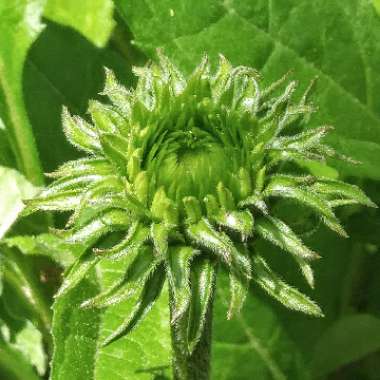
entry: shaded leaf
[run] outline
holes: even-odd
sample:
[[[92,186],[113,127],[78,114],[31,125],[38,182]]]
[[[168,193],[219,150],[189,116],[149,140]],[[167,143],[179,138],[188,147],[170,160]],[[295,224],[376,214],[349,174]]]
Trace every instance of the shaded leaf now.
[[[316,343],[313,355],[313,360],[312,367],[314,376],[319,377],[325,376],[343,366],[358,360],[373,352],[379,350],[380,346],[380,319],[370,314],[353,314],[355,315],[346,316],[332,324],[322,335]]]

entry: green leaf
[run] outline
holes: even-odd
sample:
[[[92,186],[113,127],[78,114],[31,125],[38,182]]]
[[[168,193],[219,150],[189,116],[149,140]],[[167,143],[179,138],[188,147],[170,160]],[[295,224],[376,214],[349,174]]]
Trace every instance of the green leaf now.
[[[19,351],[0,340],[0,349],[1,353],[0,360],[0,376],[5,379],[10,380],[40,380],[41,378],[37,374],[33,368],[27,361]]]
[[[57,169],[53,172],[45,175],[51,178],[68,177],[77,177],[81,176],[98,174],[99,175],[112,175],[112,167],[107,160],[103,159],[87,158],[77,160],[73,161],[69,161],[63,164]]]
[[[39,210],[44,211],[69,211],[75,209],[80,203],[82,194],[76,188],[75,190],[71,190],[60,192],[57,194],[48,195],[44,197],[37,197],[23,200],[27,207],[24,210],[22,214],[23,216],[27,216]]]
[[[201,219],[202,215],[201,205],[200,204],[196,197],[190,196],[183,198],[183,202],[185,210],[187,217],[187,223],[191,224],[195,224],[196,223]]]
[[[99,261],[100,257],[95,255],[90,251],[85,253],[76,261],[65,275],[65,277],[61,286],[56,294],[56,297],[59,298],[69,291],[77,286],[85,277],[88,273]]]
[[[216,215],[214,214],[214,218],[215,222],[221,225],[236,231],[240,233],[243,240],[244,240],[251,235],[253,231],[254,221],[253,216],[249,210],[225,212],[220,210]]]
[[[29,49],[43,29],[40,19],[45,0],[21,0],[14,4],[10,4],[6,2],[1,2],[0,7],[0,116],[3,120],[13,148],[19,170],[35,185],[43,184],[42,168],[39,159],[31,126],[28,117],[23,97],[23,88],[22,84],[24,63]]]
[[[256,208],[261,211],[264,215],[267,215],[269,211],[267,206],[261,195],[258,195],[254,194],[243,200],[244,201],[239,202],[239,206],[242,207],[248,206],[252,206]]]
[[[165,372],[170,373],[170,343],[168,301],[167,290],[163,291],[161,296],[156,302],[151,311],[138,327],[125,337],[106,347],[101,347],[104,339],[122,323],[126,316],[130,314],[136,301],[136,297],[110,307],[104,311],[94,308],[83,309],[79,307],[84,300],[96,296],[100,290],[94,281],[94,275],[90,273],[79,285],[57,299],[54,306],[53,336],[56,346],[52,364],[52,380],[70,379],[77,380],[85,379],[98,380],[108,380],[111,372],[116,379],[146,380],[151,368],[159,367],[168,368]],[[125,258],[116,262],[104,260],[99,264],[96,273],[101,289],[105,291],[114,285],[124,274]]]
[[[25,326],[17,333],[14,344],[11,345],[22,353],[35,368],[40,376],[44,375],[46,371],[47,367],[47,359],[46,355],[44,351],[43,342],[43,338],[41,333],[30,321],[26,321]]]
[[[98,99],[104,80],[104,66],[111,68],[116,74],[120,82],[131,84],[132,75],[130,57],[126,58],[114,44],[101,49],[93,44],[73,29],[51,21],[45,18],[46,27],[32,46],[27,55],[24,67],[23,76],[24,99],[29,117],[34,130],[44,171],[49,172],[55,169],[64,162],[78,157],[79,154],[64,136],[61,117],[62,107],[66,106],[72,115],[77,115],[88,121],[89,117],[87,113],[89,99]],[[74,15],[72,19],[83,18],[93,19],[92,12]],[[123,32],[119,31],[118,36],[124,45],[128,39]],[[80,2],[79,7],[86,2],[86,7],[91,5],[89,1]],[[97,21],[104,21],[105,16]],[[98,31],[100,36],[103,31]],[[94,8],[94,12],[99,11]]]
[[[156,301],[160,294],[165,280],[165,273],[163,263],[154,269],[150,277],[148,277],[138,301],[131,312],[131,313],[123,323],[110,335],[109,335],[101,345],[106,346],[119,339],[131,332],[141,321],[150,310]]]
[[[380,135],[380,100],[378,96],[380,81],[378,74],[378,59],[380,52],[378,41],[380,37],[380,18],[370,3],[350,0],[344,2],[333,0],[311,8],[308,0],[292,0],[288,2],[275,2],[269,7],[263,2],[256,2],[232,0],[226,4],[211,0],[191,6],[184,0],[168,5],[166,0],[141,2],[137,0],[127,1],[116,0],[115,4],[134,34],[136,44],[152,59],[155,54],[155,47],[160,46],[182,69],[189,70],[207,50],[212,63],[216,61],[220,52],[235,65],[242,64],[259,69],[268,83],[279,78],[291,68],[304,89],[312,78],[319,77],[314,100],[320,110],[311,118],[313,126],[331,124],[336,129],[327,140],[338,151],[363,163],[355,166],[348,163],[333,163],[351,175],[379,179]],[[327,42],[320,30],[325,30],[328,36]]]
[[[318,305],[307,297],[281,280],[269,267],[265,261],[261,256],[255,256],[253,259],[253,264],[254,280],[271,296],[288,308],[319,317],[324,316]]]
[[[44,335],[45,343],[49,343],[49,334],[51,326],[51,318],[50,299],[45,292],[39,277],[35,270],[36,266],[31,264],[30,260],[20,252],[15,249],[2,245],[1,252],[3,264],[3,281],[4,287],[1,299],[7,309],[9,309],[12,316],[20,320],[27,319],[31,320],[34,324]]]
[[[4,243],[10,247],[17,247],[24,255],[44,255],[48,257],[64,267],[65,268],[72,264],[78,254],[72,245],[65,243],[63,239],[52,234],[45,233],[35,236],[17,236],[5,239]]]
[[[124,256],[127,256],[135,250],[139,250],[142,245],[148,240],[149,236],[149,229],[139,222],[135,222],[130,228],[126,237],[113,247],[106,249],[95,249],[95,252],[102,257],[106,257],[109,259],[117,259]]]
[[[96,46],[101,47],[105,46],[110,36],[114,26],[113,13],[113,4],[111,0],[87,0],[79,2],[75,0],[48,0],[44,12],[44,16],[55,22],[72,27],[80,32],[88,39],[93,42]]]
[[[2,295],[4,286],[3,284],[4,272],[4,268],[5,270],[4,265],[3,258],[4,257],[0,256],[0,296]]]
[[[217,279],[217,288],[214,306],[212,364],[212,379],[236,380],[237,373],[240,380],[258,379],[263,380],[311,380],[308,369],[304,351],[300,349],[289,333],[287,321],[282,320],[281,309],[269,304],[266,296],[254,289],[248,293],[246,303],[240,314],[230,320],[226,320],[225,316],[228,310],[229,282],[228,276],[224,273],[220,272]],[[304,325],[305,319],[311,320],[301,314],[290,313],[297,325]],[[288,351],[289,355],[285,355]]]
[[[16,165],[15,157],[11,149],[9,137],[6,130],[5,131],[5,127],[4,123],[1,118],[2,113],[1,108],[2,101],[1,98],[1,92],[0,95],[0,166],[15,167]]]
[[[231,268],[235,275],[239,276],[243,279],[250,280],[251,273],[251,269],[249,261],[246,257],[239,252],[234,243],[224,232],[215,230],[207,219],[203,218],[198,223],[191,225],[187,228],[187,232],[190,238],[197,244],[205,249],[207,249],[219,256],[226,265]]]
[[[124,115],[129,115],[130,111],[130,103],[129,101],[132,94],[126,87],[120,84],[113,71],[107,68],[106,67],[105,74],[105,87],[102,94],[107,96],[112,102],[112,103],[116,105],[118,111]]]
[[[373,0],[374,5],[378,13],[380,14],[380,1],[378,0]]]
[[[33,197],[39,190],[35,187],[20,173],[18,171],[0,166],[0,192],[1,196],[0,207],[0,213],[1,217],[0,224],[0,239],[2,238],[15,221],[24,208],[25,206],[22,200],[28,198]]]
[[[312,366],[314,377],[323,377],[345,365],[361,359],[367,355],[380,349],[380,319],[370,314],[353,314],[355,315],[346,316],[332,324],[322,335],[316,343],[313,354],[313,361]]]
[[[96,350],[96,345],[100,323],[100,314],[94,309],[88,309],[84,310],[79,307],[80,302],[85,298],[91,297],[97,292],[98,288],[91,275],[90,280],[84,281],[78,286],[66,294],[56,299],[56,301],[53,306],[54,314],[52,332],[55,346],[53,358],[51,365],[51,379],[54,380],[69,378],[75,380],[84,379],[94,379],[93,375],[95,366],[94,361]],[[65,347],[70,347],[69,351]]]
[[[81,304],[81,307],[96,307],[100,308],[105,307],[119,303],[132,296],[137,292],[141,291],[141,290],[157,267],[157,263],[153,258],[152,248],[142,247],[144,248],[136,249],[129,256],[129,260],[131,261],[125,274],[124,278],[106,291],[99,294],[93,298],[85,301]]]
[[[130,222],[130,215],[124,211],[116,209],[111,209],[98,217],[98,218],[92,220],[79,228],[74,228],[71,234],[67,231],[62,231],[63,238],[67,235],[65,239],[66,242],[74,244],[79,244],[85,247],[91,246],[101,237],[107,233],[119,230],[119,229],[123,231],[129,228]]]

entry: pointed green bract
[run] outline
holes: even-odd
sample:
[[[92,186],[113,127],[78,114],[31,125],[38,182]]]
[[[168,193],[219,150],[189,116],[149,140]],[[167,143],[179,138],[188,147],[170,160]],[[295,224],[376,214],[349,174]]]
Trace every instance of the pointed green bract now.
[[[287,224],[276,216],[283,200],[297,203],[312,210],[332,230],[344,236],[345,232],[334,212],[335,207],[347,204],[375,205],[358,187],[339,181],[310,175],[301,163],[307,161],[322,161],[329,157],[341,157],[322,141],[332,128],[328,126],[309,128],[308,123],[316,108],[307,102],[315,81],[311,81],[301,98],[296,98],[297,81],[288,81],[287,74],[265,89],[256,70],[242,66],[235,67],[221,54],[216,71],[212,70],[206,55],[188,78],[182,74],[162,52],[158,51],[157,61],[133,70],[138,78],[136,89],[125,89],[110,70],[106,70],[105,88],[102,94],[108,97],[109,103],[90,102],[89,111],[92,124],[63,110],[64,131],[69,141],[88,156],[65,164],[49,175],[54,181],[35,198],[27,201],[24,216],[37,211],[72,211],[65,229],[56,233],[68,244],[80,247],[84,252],[67,272],[58,296],[75,287],[100,260],[117,260],[124,274],[120,280],[98,295],[82,302],[83,307],[103,307],[112,305],[138,293],[137,303],[122,325],[106,339],[108,344],[130,332],[150,309],[161,290],[164,280],[168,280],[173,331],[178,331],[186,342],[185,355],[191,354],[201,338],[214,295],[216,267],[227,271],[230,277],[231,299],[227,317],[231,318],[241,310],[252,280],[287,307],[317,316],[323,315],[316,304],[280,279],[257,253],[255,241],[261,238],[290,253],[310,286],[315,287],[311,263],[318,257]]]
[[[127,167],[126,162],[127,164],[128,157],[125,151],[125,147],[127,146],[127,141],[123,137],[113,134],[109,133],[105,133],[100,135],[100,140],[102,147],[104,153],[110,161],[115,164],[113,165],[120,171],[121,175],[127,175]]]
[[[193,248],[184,246],[186,247],[175,247],[170,249],[167,270],[167,274],[170,286],[173,293],[173,310],[171,323],[174,324],[187,310],[191,301],[190,278],[190,267],[192,258],[199,252]]]
[[[124,256],[128,255],[135,250],[139,250],[149,238],[149,229],[145,226],[138,222],[134,222],[131,226],[128,231],[128,233],[119,243],[114,246],[110,248],[104,249],[95,249],[95,253],[102,257],[112,260],[119,259]]]
[[[329,196],[340,197],[336,200],[345,200],[352,201],[355,203],[360,204],[371,207],[377,207],[364,193],[360,188],[354,185],[348,184],[341,181],[334,180],[328,179],[321,179],[316,183],[312,185],[313,190],[319,193],[323,196]]]
[[[265,239],[269,241],[283,249],[288,251],[296,256],[307,260],[311,260],[319,258],[317,254],[304,245],[294,232],[285,223],[278,219],[273,217],[262,217],[257,220],[256,225],[256,229],[257,233]]]
[[[232,261],[232,256],[235,249],[233,244],[225,233],[216,231],[212,226],[206,219],[203,219],[196,224],[190,225],[187,231],[191,239],[197,244],[204,249],[207,249],[213,252],[221,258],[226,264],[230,265]]]
[[[86,275],[97,263],[99,261],[99,257],[94,256],[90,252],[86,252],[74,263],[67,273],[65,273],[65,277],[61,286],[55,296],[57,297],[61,296],[66,293],[71,289],[75,287]]]
[[[168,249],[169,230],[168,229],[163,223],[152,223],[151,228],[151,236],[153,243],[153,245],[158,255],[162,257],[166,256]]]
[[[211,304],[214,291],[216,273],[215,272],[215,264],[207,259],[202,259],[195,262],[192,268],[191,275],[192,273],[191,282],[191,299],[189,315],[188,336],[188,347],[190,352],[193,352],[202,335],[205,322],[206,315]]]
[[[307,297],[281,280],[269,267],[265,260],[260,256],[255,256],[253,260],[255,276],[254,277],[255,281],[269,294],[287,307],[295,310],[304,312],[304,313],[316,316],[324,316],[318,305]]]
[[[154,260],[152,250],[148,248],[136,250],[129,256],[134,256],[134,259],[129,266],[123,279],[109,289],[104,292],[99,294],[91,299],[84,301],[81,305],[81,307],[96,307],[100,308],[105,307],[119,303],[130,297],[137,292],[142,289],[148,278],[154,271],[158,263]]]
[[[84,120],[78,117],[72,117],[65,106],[62,113],[62,121],[64,129],[64,132],[67,138],[73,145],[79,149],[89,153],[93,153],[100,149],[100,145],[99,138],[95,129],[89,124]]]
[[[283,177],[274,177],[267,186],[265,190],[265,195],[269,197],[280,197],[292,199],[315,210],[321,217],[322,221],[331,229],[344,237],[348,237],[328,203],[314,191],[309,187],[305,187],[289,178]]]
[[[237,276],[233,273],[230,273],[230,284],[231,298],[227,315],[227,319],[231,319],[235,314],[239,313],[244,303],[248,290],[249,282]]]

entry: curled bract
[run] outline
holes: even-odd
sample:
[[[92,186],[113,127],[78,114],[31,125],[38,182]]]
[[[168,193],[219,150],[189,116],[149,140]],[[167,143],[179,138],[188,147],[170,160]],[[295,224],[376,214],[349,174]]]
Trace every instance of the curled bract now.
[[[71,143],[86,154],[85,158],[65,163],[49,176],[55,180],[39,196],[27,202],[26,214],[37,210],[56,211],[72,211],[63,235],[68,242],[89,247],[68,272],[58,295],[63,294],[77,284],[99,260],[118,260],[125,256],[129,258],[123,277],[106,291],[82,303],[82,307],[103,307],[115,304],[135,294],[139,294],[137,303],[122,325],[106,340],[106,344],[128,333],[150,309],[158,296],[166,278],[170,287],[172,324],[186,319],[188,350],[193,350],[202,333],[205,317],[213,295],[216,268],[220,266],[229,273],[231,294],[228,319],[242,308],[250,281],[254,281],[269,294],[290,308],[314,315],[322,315],[320,308],[307,297],[281,280],[255,248],[255,239],[262,238],[273,244],[274,248],[289,253],[310,286],[315,286],[310,263],[320,256],[304,244],[296,232],[277,215],[273,206],[280,199],[286,199],[308,208],[329,228],[343,236],[347,236],[334,212],[335,207],[346,204],[375,205],[358,187],[333,179],[316,177],[306,172],[302,163],[306,161],[322,161],[336,153],[322,141],[332,127],[308,128],[307,123],[315,109],[308,101],[311,85],[299,100],[293,100],[296,83],[286,75],[268,87],[262,88],[257,70],[242,66],[234,67],[221,55],[215,72],[211,70],[206,56],[187,78],[160,52],[156,62],[134,70],[139,79],[135,90],[127,89],[117,82],[113,73],[107,69],[105,87],[102,94],[108,97],[109,103],[91,102],[89,108],[90,121],[72,115],[65,108],[62,115],[65,134]],[[117,230],[121,237],[114,246],[99,247],[97,242]]]

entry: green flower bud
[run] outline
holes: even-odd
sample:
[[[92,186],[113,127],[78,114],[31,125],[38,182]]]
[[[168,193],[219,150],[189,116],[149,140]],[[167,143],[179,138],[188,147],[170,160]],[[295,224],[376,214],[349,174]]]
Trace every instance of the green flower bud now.
[[[310,128],[305,126],[315,109],[306,103],[310,87],[299,102],[294,99],[296,81],[284,86],[287,80],[285,76],[267,88],[262,88],[256,70],[242,66],[234,67],[221,55],[216,73],[212,73],[206,57],[187,79],[166,57],[159,53],[158,62],[133,70],[139,79],[135,90],[128,90],[118,83],[113,73],[107,70],[104,94],[109,97],[110,105],[91,101],[89,111],[93,124],[72,115],[65,108],[62,115],[65,134],[73,145],[87,154],[86,158],[66,163],[50,176],[55,180],[39,196],[27,202],[26,214],[39,210],[73,211],[63,237],[69,242],[93,248],[81,256],[66,275],[59,296],[78,283],[92,267],[102,260],[117,260],[125,255],[130,257],[123,278],[106,292],[82,303],[82,307],[102,307],[117,303],[137,292],[141,294],[135,307],[122,325],[106,340],[107,344],[130,332],[146,313],[160,294],[164,280],[168,279],[171,292],[172,323],[187,320],[185,335],[189,352],[193,350],[201,336],[205,317],[214,292],[216,267],[220,267],[229,273],[231,288],[230,318],[241,309],[251,279],[287,307],[317,316],[322,315],[320,308],[307,297],[280,280],[256,250],[254,239],[263,238],[290,255],[310,286],[314,286],[311,262],[320,256],[306,246],[286,222],[279,219],[273,206],[280,199],[288,199],[311,209],[327,227],[342,235],[347,235],[334,213],[335,206],[355,203],[373,207],[371,200],[358,188],[340,181],[310,176],[299,163],[303,161],[323,160],[335,153],[322,142],[330,127]],[[120,241],[110,248],[97,248],[98,240],[116,231],[121,235]]]

